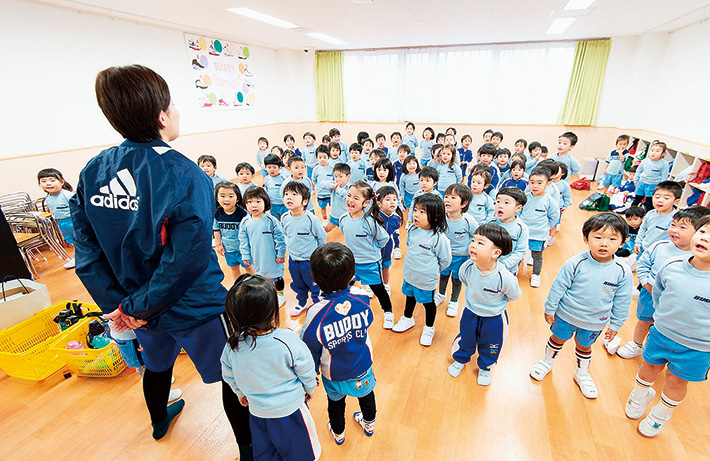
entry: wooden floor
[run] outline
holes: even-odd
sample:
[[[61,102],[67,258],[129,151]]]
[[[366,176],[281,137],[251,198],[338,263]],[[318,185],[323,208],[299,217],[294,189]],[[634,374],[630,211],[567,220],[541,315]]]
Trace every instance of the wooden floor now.
[[[443,305],[436,320],[436,333],[431,348],[421,347],[418,342],[425,315],[420,304],[415,313],[416,327],[400,335],[381,329],[382,311],[374,298],[375,323],[370,330],[375,356],[376,391],[378,411],[375,436],[366,438],[358,425],[348,417],[345,444],[337,447],[327,429],[326,395],[320,386],[311,405],[323,450],[322,459],[436,460],[639,459],[710,459],[710,388],[706,383],[692,384],[685,402],[676,411],[671,422],[660,436],[650,441],[636,433],[637,422],[626,419],[623,409],[641,359],[627,360],[607,355],[600,341],[594,345],[591,371],[600,392],[595,402],[583,398],[572,378],[575,366],[573,346],[568,344],[557,358],[553,372],[540,384],[528,376],[529,369],[542,356],[549,329],[543,318],[543,303],[555,274],[567,258],[586,249],[582,241],[581,225],[589,213],[572,207],[562,217],[562,228],[553,246],[546,250],[540,289],[530,288],[528,267],[519,277],[523,296],[509,305],[509,336],[498,365],[493,369],[490,387],[477,386],[475,360],[456,380],[447,375],[452,341],[458,330],[458,319],[446,318]],[[0,460],[51,459],[113,459],[124,460],[201,459],[234,459],[238,452],[221,404],[219,385],[203,385],[188,357],[181,355],[175,367],[176,386],[183,389],[187,406],[167,436],[159,442],[153,441],[138,376],[131,369],[114,379],[62,378],[60,373],[40,383],[27,383],[3,376],[0,380]],[[73,271],[65,271],[55,256],[47,254],[49,262],[37,264],[41,282],[47,284],[53,301],[68,299],[91,300]],[[394,260],[391,295],[397,319],[403,311],[404,298],[400,291],[402,260]],[[620,332],[623,341],[630,339],[635,321],[633,301],[631,318]],[[298,328],[306,315],[297,322],[284,315],[286,326]],[[357,410],[357,400],[348,398],[347,415]],[[576,205],[589,193],[572,191]],[[291,292],[285,307],[291,307],[296,300]],[[328,240],[343,239],[336,230]],[[660,396],[662,378],[655,384]],[[225,286],[233,281],[227,275]]]

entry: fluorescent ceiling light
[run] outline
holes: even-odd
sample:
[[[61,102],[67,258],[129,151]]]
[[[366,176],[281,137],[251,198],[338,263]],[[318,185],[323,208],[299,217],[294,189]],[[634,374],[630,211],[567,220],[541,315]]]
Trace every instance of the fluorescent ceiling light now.
[[[243,7],[236,7],[232,8],[228,8],[227,11],[237,14],[275,26],[288,29],[298,28],[298,26],[294,24],[265,14],[260,12]]]
[[[567,28],[578,18],[557,18],[547,30],[546,34],[550,35],[555,34],[561,34],[567,30]]]
[[[584,10],[590,7],[594,0],[569,0],[567,4],[564,8],[564,10]]]
[[[344,45],[347,43],[346,42],[336,38],[317,32],[306,33],[307,36],[326,42],[333,44],[340,45]]]

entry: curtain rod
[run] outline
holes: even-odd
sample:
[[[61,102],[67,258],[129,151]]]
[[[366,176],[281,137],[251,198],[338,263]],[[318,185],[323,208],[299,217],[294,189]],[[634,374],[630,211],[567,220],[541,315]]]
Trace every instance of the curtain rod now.
[[[326,52],[341,51],[345,52],[350,51],[376,51],[399,50],[412,50],[423,49],[446,48],[464,47],[471,46],[507,45],[534,44],[563,43],[574,43],[582,41],[595,41],[610,40],[610,37],[605,37],[601,38],[578,39],[558,40],[519,41],[505,42],[494,42],[480,43],[460,44],[438,45],[429,45],[402,47],[363,48],[345,49],[319,49],[315,52]]]

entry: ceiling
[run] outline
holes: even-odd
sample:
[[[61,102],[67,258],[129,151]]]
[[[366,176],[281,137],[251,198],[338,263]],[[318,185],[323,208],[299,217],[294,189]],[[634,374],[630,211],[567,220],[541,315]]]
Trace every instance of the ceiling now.
[[[710,0],[595,0],[587,10],[563,11],[568,0],[119,0],[39,0],[39,2],[198,33],[274,48],[305,49],[353,49],[554,40],[566,40],[639,35],[650,32],[671,32],[710,17]],[[227,12],[226,7],[246,7],[298,25],[300,29],[283,29]],[[576,16],[577,20],[562,35],[548,35],[544,34],[555,18]],[[333,45],[307,36],[305,32],[320,32],[344,41],[347,45]]]

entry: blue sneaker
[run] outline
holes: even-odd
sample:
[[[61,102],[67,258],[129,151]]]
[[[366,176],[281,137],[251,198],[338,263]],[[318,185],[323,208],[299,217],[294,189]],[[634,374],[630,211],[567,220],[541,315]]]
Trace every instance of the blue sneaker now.
[[[345,441],[344,431],[342,434],[336,434],[333,430],[330,424],[331,423],[328,423],[328,427],[330,432],[334,439],[337,445],[342,445]]]
[[[374,435],[374,427],[375,421],[369,423],[364,421],[362,414],[362,412],[355,412],[353,416],[354,416],[355,421],[359,423],[363,429],[366,436],[370,437],[370,436]]]

